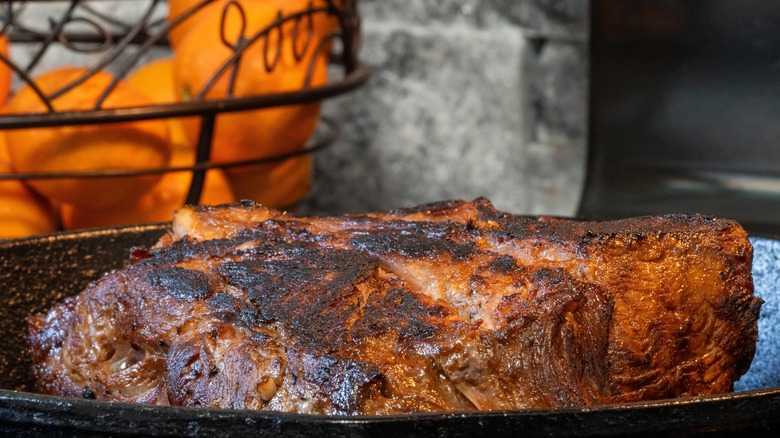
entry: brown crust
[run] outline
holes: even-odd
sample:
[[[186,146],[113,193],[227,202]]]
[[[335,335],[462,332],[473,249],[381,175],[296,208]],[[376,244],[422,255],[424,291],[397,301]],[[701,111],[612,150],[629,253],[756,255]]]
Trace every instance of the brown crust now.
[[[249,203],[183,209],[177,214],[172,233],[146,252],[134,251],[133,264],[102,279],[82,294],[30,320],[31,353],[42,392],[139,402],[339,414],[376,414],[421,411],[563,407],[724,392],[748,369],[755,347],[760,300],[752,294],[751,248],[745,232],[735,221],[699,216],[674,215],[599,222],[520,217],[498,211],[484,198],[473,202],[451,201],[384,213],[323,217],[294,217]]]

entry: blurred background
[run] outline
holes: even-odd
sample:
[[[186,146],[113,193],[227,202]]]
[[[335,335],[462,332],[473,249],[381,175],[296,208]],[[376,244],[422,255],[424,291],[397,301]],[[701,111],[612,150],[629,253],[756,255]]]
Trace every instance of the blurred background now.
[[[752,232],[780,233],[780,2],[769,0],[730,1],[726,0],[488,0],[484,1],[452,0],[417,2],[362,0],[359,7],[364,20],[362,56],[374,73],[367,87],[327,105],[325,110],[344,122],[345,135],[337,146],[319,156],[316,167],[318,182],[304,206],[309,211],[353,211],[389,208],[440,199],[487,196],[501,209],[522,214],[544,214],[602,219],[673,212],[710,214],[737,219]]]
[[[587,134],[589,2],[585,0],[444,0],[413,2],[398,0],[356,0],[361,23],[358,57],[371,71],[367,84],[323,101],[321,115],[341,125],[336,142],[314,154],[313,167],[303,162],[278,171],[258,167],[257,178],[244,180],[228,168],[229,196],[214,196],[225,184],[206,183],[201,203],[224,202],[232,198],[250,198],[276,208],[292,209],[300,213],[336,213],[384,210],[449,199],[489,198],[499,209],[520,214],[575,215],[585,179]],[[154,99],[170,93],[170,100],[150,102],[157,105],[189,98],[181,87],[201,70],[215,67],[223,55],[204,54],[225,49],[217,33],[225,1],[219,0],[183,23],[196,22],[200,30],[180,32],[187,35],[176,46],[153,45],[140,51],[143,35],[113,60],[101,49],[102,25],[110,32],[126,36],[135,22],[167,23],[175,16],[170,11],[195,6],[200,1],[100,0],[77,5],[68,1],[38,2],[12,1],[14,25],[6,28],[11,38],[9,59],[26,69],[37,82],[39,74],[51,74],[48,93],[69,82],[62,67],[105,65],[105,69]],[[53,211],[33,234],[58,228],[70,229],[169,220],[173,206],[182,204],[186,183],[181,177],[123,197],[99,207],[90,204],[106,194],[102,180],[82,180],[80,185],[60,193],[57,180],[49,185],[28,180],[33,196],[44,195],[36,208]],[[85,168],[143,166],[123,159],[136,157],[136,153],[114,152],[104,136],[86,148],[93,150],[85,158],[73,158],[84,141],[74,138],[54,144],[50,141],[35,148],[29,146],[37,131],[8,131],[9,168],[16,173],[70,170],[69,161]],[[259,121],[248,121],[212,145],[212,155],[226,143],[265,139],[262,116]],[[244,8],[263,3],[271,20],[278,10],[290,15],[312,5],[323,8],[326,0],[241,2]],[[29,89],[24,99],[18,91],[25,83],[15,73],[7,113],[45,111],[41,104],[33,111]],[[193,162],[194,145],[192,136],[174,141],[169,167]],[[58,34],[91,34],[98,42],[78,44],[90,50],[74,50]],[[239,83],[251,80],[251,72],[238,74]],[[72,93],[86,95],[89,87],[79,86]],[[120,159],[111,163],[96,159],[103,155]],[[258,59],[257,53],[245,56],[245,63]],[[136,139],[137,147],[150,148],[143,139]],[[147,68],[160,59],[167,65]],[[177,149],[185,151],[186,158],[177,158]],[[169,85],[156,85],[164,75]],[[64,130],[51,137],[66,138]],[[118,179],[114,188],[128,185]],[[338,9],[344,0],[332,0]],[[105,49],[123,43],[117,39]],[[275,185],[284,186],[275,197]],[[96,85],[88,99],[96,98]],[[338,81],[339,75],[331,73],[331,80]]]
[[[607,218],[670,212],[704,213],[737,218],[752,230],[776,232],[780,206],[780,45],[780,1],[675,0],[436,0],[413,2],[398,0],[357,0],[361,21],[358,57],[372,72],[364,86],[322,102],[322,115],[340,124],[340,135],[333,145],[315,153],[311,185],[293,207],[298,213],[338,213],[383,210],[448,199],[488,198],[500,209],[519,214]],[[60,64],[93,64],[100,55],[57,51],[38,62],[40,72]],[[129,20],[141,11],[139,1],[93,2],[97,6]],[[29,26],[50,26],[44,17],[53,12],[49,4],[35,3],[28,18]],[[36,55],[35,47],[15,42],[12,57],[24,64]],[[154,47],[139,64],[170,55],[170,49]]]
[[[360,57],[373,71],[368,84],[355,92],[326,103],[323,112],[342,122],[343,134],[337,144],[316,156],[315,185],[301,208],[309,212],[365,211],[398,207],[445,199],[469,199],[486,195],[499,209],[522,214],[574,215],[585,175],[587,116],[589,2],[585,0],[439,0],[435,1],[361,0],[357,3],[363,21]]]

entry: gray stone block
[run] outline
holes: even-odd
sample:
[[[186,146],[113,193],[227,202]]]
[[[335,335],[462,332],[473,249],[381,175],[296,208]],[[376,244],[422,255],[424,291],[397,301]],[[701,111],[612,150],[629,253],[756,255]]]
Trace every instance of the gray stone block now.
[[[574,42],[564,42],[549,40],[536,51],[529,51],[527,77],[529,85],[530,111],[533,119],[532,140],[540,142],[554,142],[558,143],[573,140],[579,142],[585,139],[587,132],[588,72],[588,49],[586,43]]]
[[[378,210],[454,198],[469,199],[487,195],[499,208],[520,213],[527,210],[528,193],[525,182],[523,101],[523,86],[518,74],[526,47],[518,29],[488,32],[462,26],[433,29],[423,27],[365,28],[362,58],[373,68],[373,75],[367,86],[349,95],[328,102],[325,107],[327,113],[343,123],[343,135],[338,144],[318,155],[316,169],[317,184],[302,210],[331,212]]]
[[[570,215],[575,212],[584,177],[587,112],[587,48],[585,32],[587,28],[587,2],[527,2],[448,0],[433,2],[411,2],[363,0],[359,4],[364,21],[361,57],[374,71],[368,87],[325,104],[326,112],[343,123],[343,136],[337,144],[317,157],[317,184],[303,210],[332,212],[377,210],[451,198],[490,197],[499,208],[518,213]]]
[[[502,11],[503,6],[492,1],[476,0],[447,0],[425,1],[389,0],[359,0],[358,4],[360,13],[369,25],[376,22],[384,23],[395,22],[410,25],[434,26],[459,24],[484,29],[508,26],[517,28],[517,23],[513,23],[513,16]]]
[[[586,146],[584,141],[569,141],[558,143],[533,143],[528,146],[526,155],[529,198],[528,214],[541,214],[568,217],[575,216],[585,177]]]
[[[549,37],[583,40],[587,38],[589,18],[589,0],[443,0],[431,1],[385,0],[359,0],[358,5],[361,16],[369,22],[398,22],[414,25],[465,24],[484,29],[493,29],[497,26],[509,26],[523,29],[531,34]]]
[[[587,40],[589,21],[589,0],[489,0],[491,11],[496,11],[509,21],[521,27],[530,31],[535,35],[557,38]]]
[[[478,23],[481,10],[485,3],[478,0],[448,0],[426,1],[388,0],[358,0],[358,9],[361,16],[366,22],[381,22],[385,23],[392,22],[406,23],[408,25],[423,25],[450,24],[457,23],[474,25]]]

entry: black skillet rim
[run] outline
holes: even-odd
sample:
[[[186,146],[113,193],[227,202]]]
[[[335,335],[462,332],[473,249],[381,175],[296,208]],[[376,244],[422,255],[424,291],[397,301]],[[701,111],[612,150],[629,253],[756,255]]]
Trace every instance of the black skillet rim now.
[[[520,432],[526,436],[592,436],[665,434],[691,436],[740,432],[765,433],[780,431],[780,390],[780,386],[714,395],[605,405],[584,408],[569,408],[549,410],[535,409],[512,411],[425,413],[379,416],[336,416],[255,411],[146,405],[60,397],[0,388],[0,432],[11,432],[34,436],[43,434],[113,436],[132,435],[180,436],[237,435],[267,433],[284,436],[413,436],[417,435],[464,436],[489,432],[494,436],[513,436]],[[170,228],[170,223],[151,224],[62,232],[0,242],[0,252],[9,249],[52,242],[114,237],[126,234],[146,234],[157,237]],[[777,236],[751,233],[751,237],[780,241]]]

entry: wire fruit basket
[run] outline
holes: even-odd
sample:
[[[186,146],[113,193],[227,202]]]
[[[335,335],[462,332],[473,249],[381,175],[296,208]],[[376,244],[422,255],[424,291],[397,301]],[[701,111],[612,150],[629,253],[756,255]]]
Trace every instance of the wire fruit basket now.
[[[333,143],[339,132],[338,122],[323,117],[319,118],[318,128],[300,148],[233,160],[214,160],[214,135],[221,116],[234,113],[315,103],[354,90],[367,80],[368,70],[358,59],[360,23],[355,0],[310,0],[297,10],[278,8],[272,21],[261,26],[253,25],[248,3],[241,0],[189,0],[179,15],[165,14],[168,3],[160,0],[59,0],[52,2],[7,0],[4,9],[3,33],[13,45],[25,47],[26,59],[0,54],[0,64],[12,71],[14,88],[29,87],[45,108],[37,113],[3,113],[0,117],[0,131],[99,125],[190,117],[199,119],[192,164],[126,168],[63,170],[40,172],[17,171],[0,174],[0,180],[34,181],[39,180],[96,179],[144,176],[186,171],[192,174],[185,204],[199,204],[206,173],[212,169],[236,169],[281,162],[290,158],[315,152]],[[121,107],[106,106],[107,98],[125,78],[152,59],[171,52],[171,36],[199,18],[208,7],[217,13],[222,50],[229,53],[213,67],[213,74],[200,89],[182,101]],[[251,59],[259,71],[251,74],[270,75],[282,68],[280,58],[286,49],[297,68],[305,72],[299,85],[282,89],[240,91],[238,71]],[[68,84],[53,91],[41,89],[35,81],[36,74],[46,70],[46,57],[57,51],[84,61],[83,73]],[[102,71],[109,71],[114,77],[90,108],[77,110],[57,108],[56,100]],[[314,83],[312,77],[316,59],[327,57],[327,80]],[[237,31],[229,36],[228,19],[238,22]],[[222,94],[212,95],[221,80],[227,84]],[[41,9],[51,16],[40,20]],[[9,144],[9,148],[23,148],[24,144]],[[123,21],[116,15],[133,15]]]

